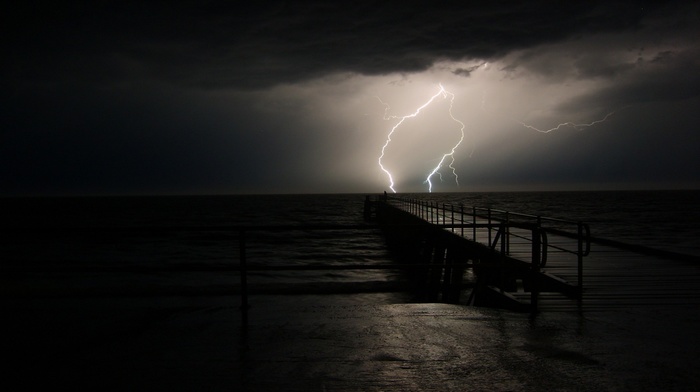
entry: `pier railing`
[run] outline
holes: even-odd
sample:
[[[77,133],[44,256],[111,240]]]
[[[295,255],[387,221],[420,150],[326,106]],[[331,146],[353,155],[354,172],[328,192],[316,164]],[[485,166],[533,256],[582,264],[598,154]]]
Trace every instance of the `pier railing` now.
[[[386,196],[385,202],[412,214],[433,225],[439,226],[469,240],[484,244],[508,256],[533,258],[532,262],[544,269],[552,255],[561,260],[561,255],[569,255],[575,258],[577,287],[581,292],[583,285],[583,258],[590,253],[591,239],[589,226],[582,222],[507,211],[485,207],[457,205],[397,196]]]

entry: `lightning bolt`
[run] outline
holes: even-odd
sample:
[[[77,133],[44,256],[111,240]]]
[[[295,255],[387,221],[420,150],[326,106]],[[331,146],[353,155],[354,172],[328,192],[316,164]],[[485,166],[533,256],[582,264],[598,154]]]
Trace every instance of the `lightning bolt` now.
[[[441,92],[442,91],[445,98],[450,97],[450,103],[448,112],[452,120],[459,124],[460,124],[460,137],[458,142],[454,144],[449,153],[444,154],[439,162],[429,174],[424,182],[428,183],[428,187],[429,192],[432,192],[432,186],[431,177],[437,173],[444,163],[448,156],[451,160],[448,166],[454,175],[456,184],[459,185],[458,177],[456,169],[453,165],[455,161],[454,155],[456,150],[464,140],[464,134],[465,124],[453,116],[452,111],[455,97],[453,93],[446,91],[440,83]],[[439,179],[442,179],[441,174]]]
[[[559,130],[560,128],[569,126],[575,128],[573,129],[579,130],[590,127],[603,122],[607,120],[611,116],[616,113],[614,111],[609,113],[601,119],[593,121],[594,122],[580,124],[571,122],[567,122],[559,124],[555,127],[546,130],[540,129],[528,124],[518,121],[518,123],[524,127],[534,130],[541,133],[548,133]]]
[[[399,127],[408,119],[417,117],[421,112],[440,96],[444,99],[450,98],[449,115],[452,120],[460,124],[460,136],[459,140],[450,150],[450,152],[444,154],[438,163],[428,175],[425,182],[427,183],[429,192],[433,191],[431,179],[437,172],[441,179],[441,174],[438,172],[448,158],[450,159],[449,167],[454,175],[456,183],[459,184],[456,169],[453,165],[455,161],[454,155],[456,150],[463,141],[465,125],[460,121],[454,117],[452,111],[455,95],[444,88],[440,83],[439,86],[439,91],[435,94],[426,102],[409,115],[401,116],[386,116],[390,106],[377,97],[381,103],[385,106],[384,120],[398,119],[399,121],[393,126],[388,134],[385,142],[381,149],[381,153],[378,159],[379,166],[389,179],[389,188],[395,193],[393,176],[389,170],[385,168],[382,162],[385,155],[386,149],[392,140],[392,137]]]
[[[562,128],[567,127],[571,127],[576,130],[580,130],[594,126],[598,124],[606,121],[612,116],[618,112],[628,108],[629,105],[622,107],[607,114],[602,118],[598,120],[593,121],[589,123],[581,123],[567,122],[561,123],[556,126],[552,128],[546,129],[541,129],[529,124],[513,119],[509,120],[521,125],[522,126],[540,133],[548,133],[560,130]],[[486,107],[486,95],[482,95],[481,110],[484,112],[491,114],[489,110]]]

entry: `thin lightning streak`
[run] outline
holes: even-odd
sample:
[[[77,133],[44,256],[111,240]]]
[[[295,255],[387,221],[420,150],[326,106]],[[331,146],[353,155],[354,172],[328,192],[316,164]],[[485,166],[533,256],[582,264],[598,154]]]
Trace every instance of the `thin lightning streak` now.
[[[413,118],[419,115],[421,111],[432,103],[436,99],[442,95],[444,99],[450,97],[449,115],[455,121],[461,125],[460,131],[461,135],[460,139],[452,148],[449,153],[444,154],[436,167],[431,171],[426,180],[429,185],[429,192],[432,192],[432,184],[430,180],[433,175],[437,173],[449,156],[452,160],[448,166],[452,171],[458,185],[458,178],[455,167],[453,165],[455,161],[454,154],[457,148],[462,142],[464,138],[464,131],[465,125],[454,117],[452,113],[452,109],[455,95],[449,92],[440,84],[440,90],[434,95],[430,99],[411,114],[404,116],[386,116],[390,106],[377,97],[381,103],[385,106],[384,120],[395,119],[400,119],[392,128],[388,134],[385,142],[381,149],[381,153],[378,159],[378,163],[382,171],[386,174],[389,179],[389,188],[395,193],[393,176],[389,170],[385,168],[382,162],[386,149],[391,142],[393,135],[406,119]]]
[[[579,124],[571,122],[562,123],[553,128],[545,130],[539,129],[531,125],[526,124],[522,122],[517,122],[522,126],[536,131],[542,133],[549,133],[558,130],[563,127],[568,126],[572,127],[577,130],[579,130],[590,127],[603,122],[607,120],[611,116],[616,112],[614,111],[607,114],[606,116],[599,120],[594,121],[590,123],[583,124]]]
[[[602,118],[589,123],[582,123],[566,122],[558,124],[557,126],[546,130],[538,128],[520,121],[512,119],[511,121],[515,122],[526,128],[536,131],[540,133],[548,133],[559,130],[564,127],[571,127],[577,130],[581,130],[586,128],[591,127],[608,120],[608,118],[612,116],[618,112],[624,110],[630,106],[625,106],[621,108],[614,111],[610,112]],[[481,111],[488,112],[486,108],[486,99],[485,95],[482,95]]]

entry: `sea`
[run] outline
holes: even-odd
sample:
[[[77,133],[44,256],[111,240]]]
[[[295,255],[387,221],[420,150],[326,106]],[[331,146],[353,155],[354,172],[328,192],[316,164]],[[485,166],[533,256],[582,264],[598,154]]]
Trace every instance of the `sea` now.
[[[393,262],[379,230],[365,224],[363,213],[365,194],[305,194],[297,195],[137,196],[101,197],[52,197],[0,198],[2,209],[2,291],[6,295],[51,296],[137,296],[176,295],[183,296],[226,295],[240,292],[240,275],[229,267],[239,264],[243,246],[246,262],[252,266],[384,264]],[[700,190],[678,191],[502,192],[406,194],[401,195],[451,205],[473,206],[585,222],[590,226],[592,236],[700,257]],[[353,292],[381,293],[380,302],[410,302],[411,296],[395,293],[408,281],[400,270],[339,270],[270,270],[249,272],[248,283],[258,293],[324,293]]]

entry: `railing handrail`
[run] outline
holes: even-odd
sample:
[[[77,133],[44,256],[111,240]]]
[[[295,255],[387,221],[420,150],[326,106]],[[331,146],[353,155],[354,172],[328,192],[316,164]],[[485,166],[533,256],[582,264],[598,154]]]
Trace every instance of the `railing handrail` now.
[[[434,225],[452,229],[469,227],[473,229],[472,240],[477,241],[477,228],[483,227],[487,228],[486,244],[493,248],[498,240],[502,241],[502,252],[510,254],[510,237],[520,238],[533,243],[532,262],[538,268],[545,265],[547,261],[547,248],[576,255],[577,259],[577,276],[579,295],[580,299],[582,292],[583,258],[590,253],[591,239],[589,226],[581,221],[577,221],[509,211],[487,207],[470,206],[448,204],[396,196],[384,197],[385,201],[395,201],[412,213]],[[551,243],[547,237],[547,233],[572,239],[576,242],[574,249],[566,248],[559,243]],[[531,230],[529,237],[511,232],[511,228]],[[497,239],[492,242],[492,230],[498,226]],[[562,225],[571,225],[571,231],[561,229]],[[486,220],[486,224],[481,223],[477,224],[477,219]],[[547,227],[551,224],[561,227]],[[463,229],[460,235],[465,236]],[[464,223],[471,220],[471,224]],[[530,222],[521,222],[526,219]],[[538,251],[533,251],[536,246]]]
[[[472,206],[468,206],[461,204],[458,205],[443,203],[441,209],[439,204],[437,204],[437,210],[448,210],[458,212],[471,210],[472,211],[486,211],[491,213],[502,214],[511,217],[513,216],[547,221],[571,224],[578,224],[580,221],[571,220],[546,216],[529,214],[498,209],[488,207]],[[417,204],[426,205],[422,203],[428,203],[428,205],[432,205],[432,203],[416,199],[412,199],[400,197],[392,196],[387,198],[410,204]],[[476,214],[476,216],[483,218],[487,218],[489,215]],[[495,218],[492,214],[490,218],[494,219]],[[465,213],[465,215],[474,215]]]

